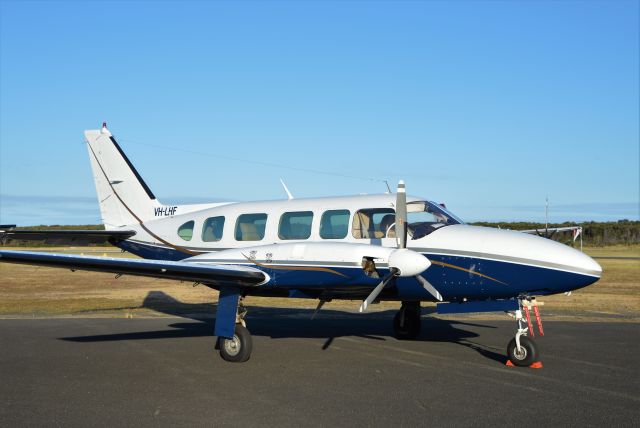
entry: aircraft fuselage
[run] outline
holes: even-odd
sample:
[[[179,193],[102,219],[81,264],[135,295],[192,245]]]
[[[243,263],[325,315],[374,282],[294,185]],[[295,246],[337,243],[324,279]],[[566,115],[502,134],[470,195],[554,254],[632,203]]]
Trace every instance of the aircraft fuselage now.
[[[243,264],[257,266],[268,274],[273,280],[251,294],[317,297],[321,294],[335,298],[356,299],[366,295],[389,271],[385,263],[376,263],[377,275],[368,275],[362,268],[362,251],[352,257],[333,257],[332,245],[348,244],[355,251],[353,244],[375,245],[385,248],[396,248],[397,242],[389,231],[381,230],[379,218],[394,212],[395,196],[390,194],[217,204],[181,214],[163,215],[140,224],[122,225],[122,229],[137,231],[135,236],[116,245],[144,258],[212,263]],[[452,220],[415,239],[409,238],[406,247],[427,257],[432,265],[422,275],[440,291],[445,300],[510,298],[522,295],[546,295],[574,290],[591,284],[600,277],[601,268],[594,260],[577,250],[548,239],[513,231],[459,224]],[[386,300],[434,300],[413,278],[398,278],[393,286],[386,288],[380,297]],[[342,214],[327,233],[327,215]],[[408,205],[422,203],[423,199],[409,196]],[[360,218],[363,212],[370,217],[366,230]],[[159,212],[181,212],[181,206]],[[286,220],[290,229],[284,230]],[[297,225],[298,231],[289,230]]]

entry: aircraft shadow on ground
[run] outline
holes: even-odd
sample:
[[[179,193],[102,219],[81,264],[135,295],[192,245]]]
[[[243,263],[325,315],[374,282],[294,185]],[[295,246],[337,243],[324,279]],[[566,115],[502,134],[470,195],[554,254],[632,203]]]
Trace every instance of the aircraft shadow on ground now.
[[[249,312],[246,318],[251,335],[269,337],[273,339],[292,338],[304,338],[325,339],[321,349],[328,349],[336,338],[350,336],[379,341],[396,340],[393,336],[392,323],[396,310],[360,314],[333,310],[323,308],[314,319],[310,319],[315,310],[292,308],[269,308],[248,306]],[[195,322],[178,322],[167,325],[171,329],[58,338],[62,340],[76,342],[104,342],[130,340],[166,339],[212,336],[214,328],[216,304],[194,304],[181,302],[160,291],[150,291],[145,299],[141,307],[165,314],[193,320]],[[469,327],[490,328],[497,328],[493,326],[429,317],[422,317],[422,333],[414,340],[429,342],[451,342],[473,349],[488,359],[504,362],[504,355],[493,351],[486,346],[469,340],[480,336]],[[424,308],[423,315],[435,312]]]

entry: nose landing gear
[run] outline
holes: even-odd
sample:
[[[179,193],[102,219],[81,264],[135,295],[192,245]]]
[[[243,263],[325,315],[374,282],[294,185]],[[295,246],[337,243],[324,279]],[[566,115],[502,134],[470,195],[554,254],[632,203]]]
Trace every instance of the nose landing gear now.
[[[519,309],[515,310],[515,316],[517,327],[517,331],[514,338],[510,341],[507,347],[507,353],[509,361],[515,366],[528,367],[539,361],[539,350],[534,340],[527,335],[530,334],[533,336],[533,331],[531,325],[527,303],[524,302],[524,298],[518,298]],[[536,307],[536,316],[538,321],[538,325],[541,331],[541,321]],[[523,315],[523,307],[527,316],[526,321]]]

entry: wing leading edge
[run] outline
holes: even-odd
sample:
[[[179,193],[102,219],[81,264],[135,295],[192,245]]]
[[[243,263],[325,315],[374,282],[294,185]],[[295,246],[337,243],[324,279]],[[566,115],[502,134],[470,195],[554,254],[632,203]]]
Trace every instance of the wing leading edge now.
[[[74,270],[83,270],[142,276],[194,282],[199,282],[206,285],[217,286],[252,287],[261,285],[269,280],[268,275],[257,268],[237,265],[214,265],[184,261],[166,261],[131,259],[84,256],[21,251],[0,251],[0,262],[24,264],[63,268]]]

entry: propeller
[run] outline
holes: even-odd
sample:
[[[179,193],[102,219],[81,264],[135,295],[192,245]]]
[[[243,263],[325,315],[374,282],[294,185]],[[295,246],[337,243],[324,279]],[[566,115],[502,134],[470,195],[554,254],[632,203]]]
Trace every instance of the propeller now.
[[[397,249],[390,254],[389,259],[389,263],[390,273],[384,277],[363,302],[359,308],[359,312],[365,311],[368,307],[378,296],[391,280],[397,277],[414,277],[422,286],[427,291],[438,301],[444,300],[441,295],[434,286],[420,275],[432,264],[429,260],[421,254],[406,248],[407,240],[407,213],[406,192],[405,183],[401,180],[398,185],[397,189],[395,210],[396,214],[395,219],[395,228],[397,240]]]
[[[386,276],[383,279],[374,289],[366,299],[362,303],[359,309],[359,312],[364,312],[368,307],[377,297],[384,287],[396,276],[396,272],[394,268],[391,268],[391,272]]]
[[[442,296],[432,284],[428,282],[425,278],[420,275],[416,275],[415,277],[425,290],[431,294],[436,300],[441,301],[443,300]]]

